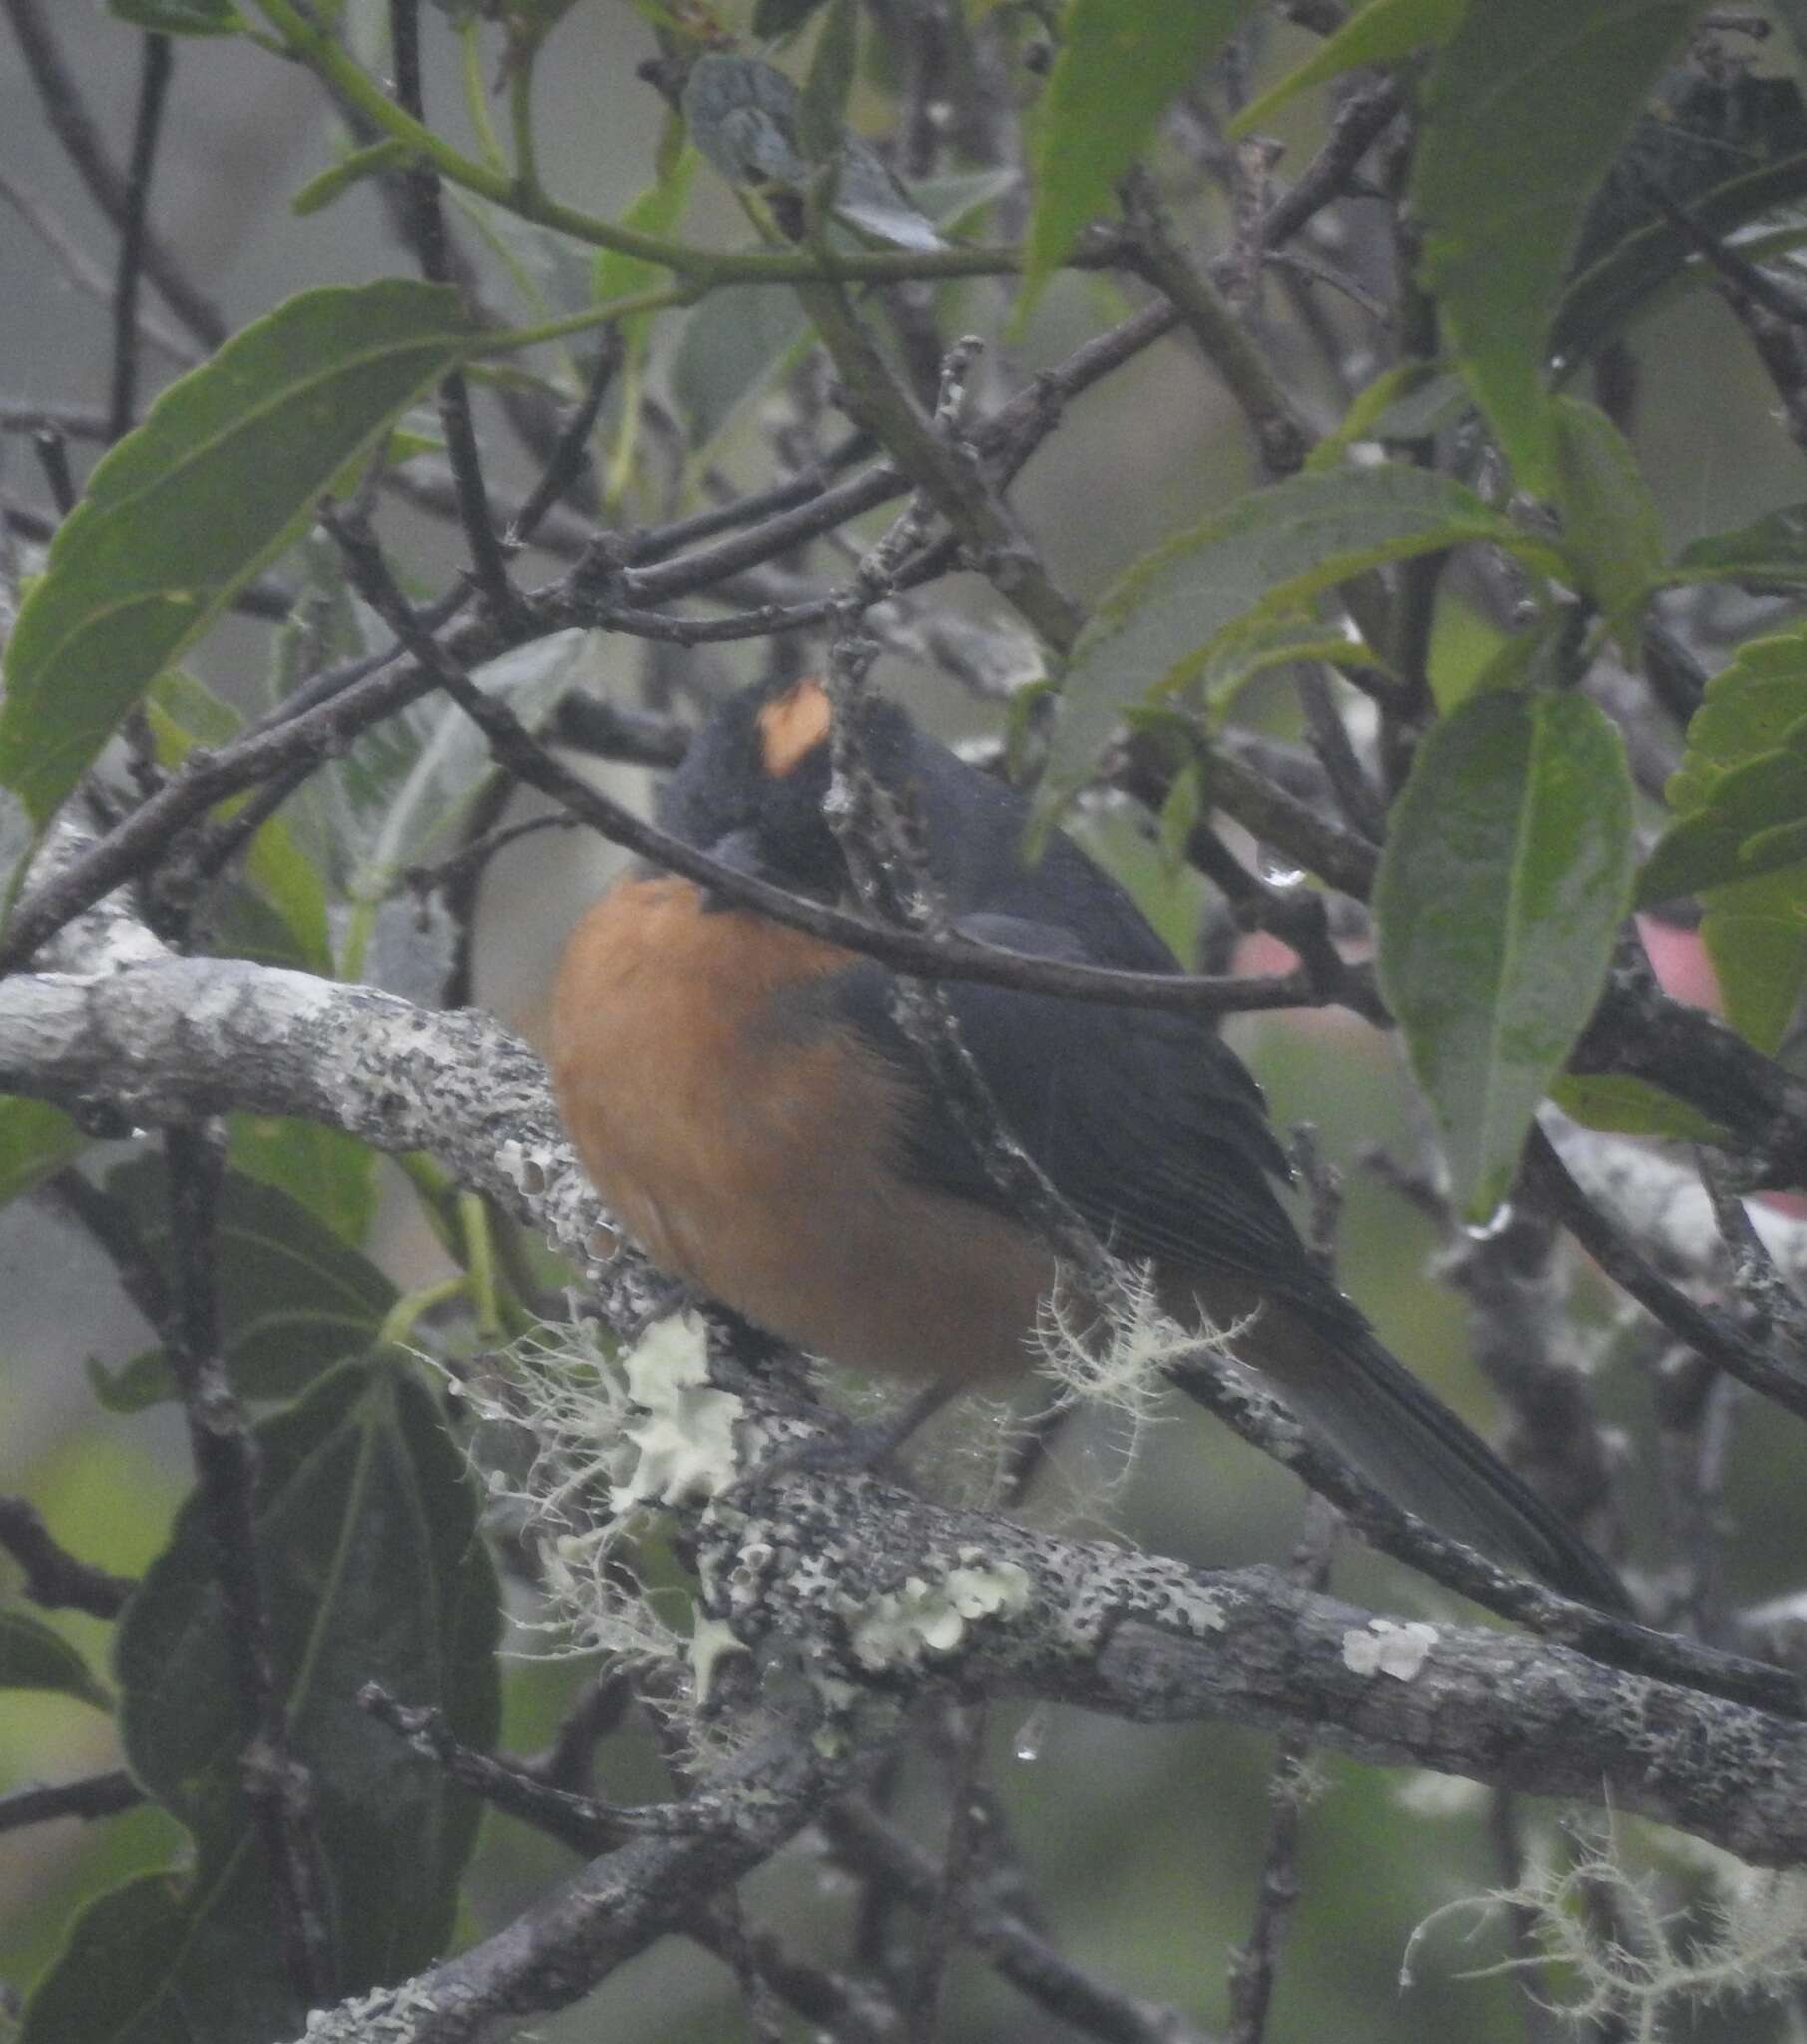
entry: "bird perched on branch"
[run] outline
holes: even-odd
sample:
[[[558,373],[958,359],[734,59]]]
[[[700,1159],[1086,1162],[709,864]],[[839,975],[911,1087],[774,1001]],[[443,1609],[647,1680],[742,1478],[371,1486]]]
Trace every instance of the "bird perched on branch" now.
[[[1057,1279],[1053,1250],[1000,1190],[897,1021],[889,967],[751,912],[684,878],[645,871],[618,884],[588,913],[568,944],[554,996],[551,1065],[564,1122],[605,1203],[653,1261],[791,1344],[854,1367],[928,1383],[993,1384],[1030,1365],[1039,1306]],[[1623,1588],[1570,1528],[1395,1359],[1308,1254],[1270,1182],[1291,1177],[1254,1080],[1202,1016],[953,980],[945,989],[959,1032],[1009,1131],[1116,1256],[1151,1267],[1162,1305],[1183,1322],[1248,1323],[1235,1348],[1382,1490],[1436,1527],[1588,1602],[1622,1609]],[[1020,954],[1157,973],[1179,968],[1121,886],[1059,832],[1035,864],[1023,856],[1028,802],[918,729],[901,709],[873,701],[860,736],[867,768],[917,819],[926,879],[955,931]],[[741,691],[703,725],[662,793],[662,825],[723,866],[832,903],[849,890],[849,869],[822,807],[830,785],[831,703],[819,682]]]

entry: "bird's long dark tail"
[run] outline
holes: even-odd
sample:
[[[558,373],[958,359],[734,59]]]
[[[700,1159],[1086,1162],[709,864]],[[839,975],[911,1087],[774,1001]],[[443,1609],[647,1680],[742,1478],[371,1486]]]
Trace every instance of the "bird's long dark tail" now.
[[[1249,1359],[1273,1377],[1283,1396],[1322,1430],[1352,1463],[1396,1503],[1505,1566],[1528,1572],[1564,1594],[1618,1614],[1630,1609],[1626,1592],[1613,1571],[1467,1427],[1393,1357],[1353,1308],[1329,1323],[1279,1307],[1262,1314],[1245,1346]]]

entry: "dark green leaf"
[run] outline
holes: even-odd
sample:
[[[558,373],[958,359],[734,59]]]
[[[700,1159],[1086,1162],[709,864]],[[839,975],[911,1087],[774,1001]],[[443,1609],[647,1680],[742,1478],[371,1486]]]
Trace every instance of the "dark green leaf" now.
[[[1782,583],[1807,582],[1807,505],[1793,505],[1772,511],[1748,526],[1695,541],[1683,550],[1675,564],[1674,579],[1683,581],[1712,580]]]
[[[89,1140],[59,1107],[25,1096],[0,1094],[0,1206],[21,1195],[79,1155]]]
[[[355,1247],[363,1241],[376,1208],[375,1152],[345,1133],[318,1123],[238,1113],[228,1118],[230,1162],[234,1169],[297,1200],[341,1239]]]
[[[1034,150],[1034,203],[1026,243],[1022,305],[1026,308],[1065,259],[1080,229],[1114,208],[1116,185],[1141,155],[1164,108],[1228,42],[1255,8],[1255,0],[1184,0],[1184,4],[1149,5],[1147,0],[1070,0],[1062,20],[1059,49],[1040,116]]]
[[[686,146],[676,151],[664,173],[631,202],[622,215],[620,225],[637,233],[668,238],[679,228],[687,209],[698,152]],[[616,250],[599,250],[593,263],[593,284],[596,303],[603,304],[660,286],[670,273],[658,265]],[[644,334],[653,314],[642,312],[622,322],[625,335]]]
[[[1793,773],[1785,760],[1807,748],[1803,725],[1807,694],[1807,630],[1799,629],[1746,643],[1731,664],[1709,680],[1702,704],[1690,722],[1682,764],[1665,790],[1676,820],[1639,875],[1638,900],[1644,906],[1699,888],[1755,876],[1739,859],[1746,838],[1798,819],[1803,810],[1786,806]],[[1754,781],[1745,776],[1762,761],[1777,763],[1759,770]],[[1766,789],[1777,789],[1775,806],[1768,805]]]
[[[1560,1073],[1549,1087],[1549,1097],[1571,1119],[1586,1127],[1609,1132],[1666,1137],[1691,1142],[1724,1143],[1727,1132],[1694,1106],[1652,1083],[1630,1075]]]
[[[233,0],[109,0],[109,11],[120,20],[149,32],[171,35],[219,35],[239,32],[245,23]]]
[[[1644,602],[1663,577],[1664,551],[1660,517],[1652,494],[1627,440],[1599,409],[1579,399],[1561,395],[1553,401],[1556,436],[1556,497],[1563,519],[1565,547],[1577,564],[1581,587],[1593,600],[1613,630],[1628,661],[1635,663],[1640,655],[1639,619]]]
[[[1611,7],[1577,6],[1574,0],[1517,0],[1517,5],[1472,5],[1431,66],[1424,90],[1425,118],[1414,163],[1412,198],[1425,224],[1426,276],[1439,298],[1462,367],[1524,489],[1548,496],[1555,483],[1556,433],[1544,387],[1547,341],[1570,253],[1576,247],[1588,204],[1641,107],[1701,11],[1701,0],[1624,0]]]
[[[234,1385],[246,1398],[269,1399],[291,1397],[341,1359],[369,1348],[397,1295],[377,1269],[280,1188],[230,1173],[221,1211],[218,1269],[225,1351]],[[151,1256],[168,1275],[172,1274],[166,1175],[161,1159],[144,1157],[116,1169],[107,1179],[107,1191],[126,1205]],[[106,1401],[115,1409],[134,1410],[174,1395],[174,1384],[163,1352],[152,1350],[107,1380]]]
[[[1653,195],[1659,192],[1686,211],[1701,230],[1726,238],[1807,194],[1807,112],[1794,79],[1737,68],[1680,65],[1668,75],[1587,213],[1569,281],[1552,327],[1551,345],[1566,374],[1622,332],[1632,320],[1689,283],[1711,282],[1717,273],[1700,256],[1695,242],[1668,218]],[[1739,254],[1758,262],[1780,249],[1766,238],[1738,239]]]
[[[393,281],[305,292],[248,328],[161,395],[144,421],[97,465],[82,501],[56,532],[45,575],[28,593],[6,651],[6,699],[0,710],[0,783],[15,789],[41,824],[74,785],[125,712],[296,530],[343,464],[377,439],[409,401],[457,360],[474,333],[450,288]]]
[[[1807,857],[1807,812],[1795,820],[1768,826],[1754,833],[1741,847],[1740,864],[1752,874],[1770,871]]]
[[[737,187],[757,189],[773,184],[797,192],[807,186],[813,168],[798,139],[799,95],[793,80],[764,61],[709,50],[693,63],[683,91],[683,114],[697,148],[721,176]]]
[[[927,218],[945,231],[965,230],[983,209],[1021,184],[1021,175],[1015,167],[1007,165],[984,171],[950,173],[917,181],[911,191]]]
[[[460,709],[436,700],[420,705],[408,719],[392,719],[353,748],[322,784],[342,794],[340,845],[350,864],[344,889],[353,901],[374,904],[398,892],[410,867],[454,849],[458,831],[479,796],[500,771],[479,729]],[[525,643],[472,671],[472,678],[485,692],[503,700],[530,731],[538,731],[566,692],[599,672],[601,635],[576,627]]]
[[[672,390],[693,451],[707,448],[743,414],[806,349],[812,331],[794,293],[749,286],[714,290],[686,316],[671,365]]]
[[[112,1709],[112,1700],[77,1649],[43,1621],[11,1607],[0,1607],[0,1689],[30,1689],[58,1692],[106,1711]]]
[[[943,244],[878,152],[823,113],[846,55],[846,35],[855,22],[850,5],[830,22],[819,57],[823,69],[809,121],[813,142],[804,142],[805,110],[796,86],[785,74],[759,60],[708,51],[693,64],[683,97],[683,113],[699,151],[720,173],[743,192],[805,195],[822,166],[837,162],[832,218],[862,235],[907,248],[936,249]]]
[[[309,1770],[324,1861],[332,1967],[343,1993],[402,1978],[445,1948],[477,1813],[472,1799],[355,1705],[357,1690],[372,1678],[409,1703],[442,1707],[457,1738],[486,1749],[497,1735],[496,1585],[477,1531],[473,1488],[432,1399],[403,1368],[379,1359],[345,1366],[317,1385],[302,1405],[261,1425],[256,1537],[295,1755]],[[189,1878],[136,1883],[92,1910],[31,2004],[30,2044],[232,2044],[298,2035],[305,2024],[285,1980],[266,1870],[241,1788],[242,1729],[230,1648],[204,1515],[192,1499],[121,1622],[117,1652],[122,1734],[135,1776],[196,1834],[196,1864]]]
[[[143,1984],[165,1969],[190,1929],[185,1898],[188,1882],[173,1873],[143,1874],[95,1898],[75,1919],[68,1942],[35,1989],[26,2008],[19,2044],[226,2044],[219,2028],[184,2027],[176,2011],[149,2005]],[[245,2037],[274,2038],[288,2012],[287,2003],[260,1996],[251,2012],[261,2027],[238,2032]],[[211,1947],[215,1957],[240,1964],[237,1952]]]
[[[1323,41],[1313,55],[1243,109],[1229,125],[1226,133],[1235,141],[1255,132],[1302,92],[1361,66],[1386,64],[1448,39],[1469,0],[1372,0]]]
[[[1682,764],[1665,790],[1671,806],[1679,815],[1704,807],[1725,774],[1751,759],[1781,747],[1807,710],[1807,629],[1798,628],[1746,643],[1727,667],[1708,679],[1702,704],[1689,722]]]
[[[1194,675],[1245,635],[1258,636],[1323,590],[1382,563],[1482,539],[1513,549],[1535,566],[1555,566],[1556,556],[1458,483],[1411,465],[1397,463],[1293,478],[1243,497],[1219,517],[1163,546],[1129,569],[1107,593],[1079,639],[1066,677],[1044,786],[1046,815],[1085,779],[1124,713]]]
[[[1428,362],[1410,361],[1384,371],[1353,400],[1340,423],[1309,452],[1306,465],[1309,472],[1320,472],[1340,467],[1354,445],[1369,442],[1404,442],[1423,438],[1470,405],[1465,385],[1451,372]]]
[[[1727,1019],[1738,1032],[1765,1054],[1775,1055],[1792,1020],[1807,980],[1807,864],[1794,864],[1749,880],[1733,881],[1707,894],[1700,936],[1718,981]]]
[[[1159,814],[1157,841],[1163,866],[1170,875],[1185,866],[1192,833],[1204,808],[1202,778],[1196,763],[1189,763],[1175,776]]]
[[[1429,733],[1392,814],[1374,896],[1380,978],[1441,1131],[1458,1209],[1472,1221],[1491,1217],[1510,1184],[1530,1117],[1591,1014],[1603,986],[1615,935],[1630,902],[1632,790],[1620,736],[1602,712],[1581,695],[1492,691],[1472,697]]]
[[[1715,782],[1707,802],[1679,819],[1660,840],[1639,877],[1639,901],[1644,905],[1746,879],[1795,863],[1801,855],[1794,842],[1794,829],[1807,814],[1807,717],[1802,718],[1779,749],[1756,755],[1731,766]]]

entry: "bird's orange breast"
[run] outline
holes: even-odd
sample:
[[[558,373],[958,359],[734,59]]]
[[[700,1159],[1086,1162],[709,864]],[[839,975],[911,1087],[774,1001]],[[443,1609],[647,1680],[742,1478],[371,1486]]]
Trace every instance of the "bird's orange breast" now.
[[[1053,1267],[1033,1238],[1002,1215],[912,1184],[898,1168],[913,1091],[911,1078],[836,1018],[830,981],[858,963],[849,952],[739,910],[709,910],[691,882],[662,877],[619,884],[585,917],[568,945],[553,997],[551,1049],[555,1089],[568,1130],[604,1201],[653,1261],[795,1344],[856,1366],[919,1377],[987,1375],[1023,1365],[1024,1343]]]

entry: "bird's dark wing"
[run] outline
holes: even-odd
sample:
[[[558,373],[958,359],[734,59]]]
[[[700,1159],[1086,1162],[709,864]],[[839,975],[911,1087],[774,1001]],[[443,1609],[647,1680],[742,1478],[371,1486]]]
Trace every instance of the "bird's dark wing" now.
[[[1291,1175],[1267,1121],[1260,1091],[1234,1054],[1201,1019],[1178,1012],[1102,1005],[969,982],[945,984],[963,1040],[988,1083],[1006,1123],[1054,1183],[1119,1256],[1184,1267],[1221,1267],[1250,1278],[1262,1291],[1321,1308],[1330,1289],[1318,1276],[1267,1179]],[[918,1181],[993,1208],[1006,1204],[925,1074],[904,1165]],[[922,1063],[893,1018],[894,976],[876,963],[863,963],[834,982],[838,1011],[888,1056],[920,1074]],[[1087,951],[1069,932],[1016,917],[984,914],[961,919],[960,932],[1010,950],[1086,963]]]

